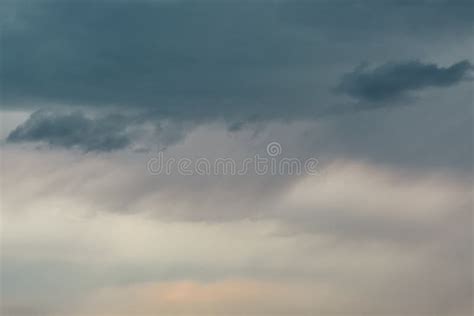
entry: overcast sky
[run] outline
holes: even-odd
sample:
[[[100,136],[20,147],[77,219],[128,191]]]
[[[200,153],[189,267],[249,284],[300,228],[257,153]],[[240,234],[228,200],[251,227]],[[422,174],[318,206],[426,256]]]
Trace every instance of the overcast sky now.
[[[474,1],[283,0],[279,1],[40,0],[5,0],[0,3],[1,33],[0,65],[1,93],[1,313],[10,316],[45,315],[85,316],[148,315],[179,316],[417,315],[471,316],[473,292],[472,251],[474,20]],[[168,174],[152,174],[149,164],[161,155],[166,160],[231,159],[241,166],[245,159],[258,157],[316,162],[316,172],[296,174],[271,173],[185,175],[175,169]],[[275,155],[268,144],[277,145]]]

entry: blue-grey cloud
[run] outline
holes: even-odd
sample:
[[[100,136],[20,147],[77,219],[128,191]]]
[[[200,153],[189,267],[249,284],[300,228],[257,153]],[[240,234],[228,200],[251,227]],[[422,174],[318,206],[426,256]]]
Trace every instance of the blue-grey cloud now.
[[[85,151],[109,151],[126,148],[131,142],[131,139],[127,132],[127,123],[123,116],[113,115],[96,119],[85,117],[81,112],[77,112],[66,114],[62,114],[41,110],[32,114],[29,119],[12,131],[7,138],[7,142],[15,143],[22,142],[41,142],[55,147],[76,148]]]
[[[398,115],[364,111],[360,116],[360,110],[386,105],[391,102],[375,102],[376,98],[362,97],[359,84],[355,88],[354,103],[332,93],[342,75],[364,60],[380,64],[388,60],[412,60],[423,55],[422,66],[428,60],[448,64],[470,58],[474,3],[470,1],[420,1],[407,3],[402,1],[350,1],[343,4],[329,1],[274,1],[270,2],[240,1],[134,1],[85,0],[13,1],[0,2],[2,21],[2,52],[0,69],[2,85],[2,108],[34,110],[54,106],[70,112],[78,108],[105,116],[113,111],[126,117],[128,126],[142,124],[131,120],[145,120],[155,126],[163,142],[175,142],[185,136],[189,127],[217,120],[226,122],[230,131],[249,129],[263,121],[313,119],[331,114],[331,118],[318,120],[332,122],[331,129],[324,137],[327,144],[344,149],[344,156],[359,153],[385,161],[414,160],[408,153],[407,146],[416,147],[400,135],[399,126],[406,126],[407,121],[416,122],[410,130],[424,140],[422,144],[430,144],[434,154],[415,155],[422,162],[437,156],[438,161],[471,161],[471,155],[460,154],[459,147],[469,154],[467,134],[472,120],[461,125],[453,122],[448,129],[450,141],[440,147],[437,124],[419,126],[420,119],[430,115],[432,122],[443,122],[453,114],[465,119],[473,117],[463,104],[470,95],[463,84],[447,90],[434,90],[416,101],[417,117],[403,108]],[[433,75],[457,73],[454,67],[442,68],[435,65]],[[388,120],[392,128],[381,133],[378,127],[385,126]],[[453,54],[440,51],[439,47],[453,47]],[[423,87],[434,82],[442,84],[431,77],[424,81]],[[376,92],[395,96],[393,90]],[[420,109],[429,98],[436,101]],[[443,98],[431,98],[441,92]],[[317,137],[312,134],[312,142],[317,142]],[[174,124],[161,124],[170,120]]]
[[[405,95],[409,91],[419,90],[430,87],[446,87],[454,85],[468,79],[470,73],[474,67],[469,61],[465,60],[453,64],[449,67],[440,67],[435,64],[414,61],[394,63],[387,63],[372,69],[366,64],[359,66],[352,72],[344,75],[337,89],[339,91],[361,100],[366,101],[378,101],[393,100]]]
[[[391,1],[382,5],[375,1],[359,4],[342,5],[324,1],[229,2],[207,1],[198,3],[191,1],[71,1],[54,0],[50,1],[5,1],[2,34],[2,56],[1,60],[3,104],[16,107],[49,103],[71,105],[86,105],[97,108],[112,105],[134,110],[145,111],[182,120],[205,120],[223,118],[232,124],[252,120],[263,120],[316,117],[331,102],[327,98],[340,70],[366,59],[373,60],[372,52],[386,55],[390,45],[401,46],[400,39],[430,42],[434,32],[440,38],[446,38],[439,29],[448,32],[454,30],[461,35],[473,25],[468,13],[473,5],[469,2],[452,4],[444,1],[406,5]],[[366,38],[388,41],[374,49]],[[439,16],[443,16],[443,25],[439,23]]]

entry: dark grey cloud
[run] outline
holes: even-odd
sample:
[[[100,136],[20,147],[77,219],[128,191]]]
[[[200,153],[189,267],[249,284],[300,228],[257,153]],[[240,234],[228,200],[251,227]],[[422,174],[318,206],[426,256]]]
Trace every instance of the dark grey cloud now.
[[[355,98],[365,101],[375,102],[398,99],[410,91],[419,90],[430,87],[446,87],[454,85],[471,78],[468,77],[474,66],[469,61],[465,60],[453,64],[449,67],[440,67],[435,64],[413,61],[394,63],[387,63],[372,69],[366,64],[361,65],[352,72],[344,75],[337,89],[337,91],[347,94]]]
[[[418,99],[410,111],[420,109],[420,104],[439,92],[445,96],[413,113],[376,113],[372,111],[361,114],[361,109],[372,109],[387,105],[387,96],[408,93],[407,82],[398,80],[398,89],[391,86],[376,92],[384,95],[383,101],[365,96],[359,80],[352,88],[355,102],[346,102],[345,97],[332,93],[342,75],[364,60],[379,64],[392,60],[413,60],[421,57],[418,68],[427,68],[426,61],[435,61],[433,77],[425,76],[420,87],[447,85],[439,76],[455,78],[467,64],[443,68],[437,65],[446,65],[470,58],[474,3],[470,1],[343,1],[276,1],[272,2],[238,1],[134,1],[84,0],[2,1],[2,51],[1,58],[2,98],[1,107],[35,109],[53,106],[91,111],[107,116],[112,110],[128,118],[128,126],[151,122],[158,130],[152,141],[177,142],[185,136],[190,127],[215,120],[225,121],[232,132],[250,129],[264,121],[324,118],[317,123],[331,125],[317,134],[312,134],[305,145],[317,143],[318,155],[335,150],[339,155],[363,157],[392,162],[415,161],[420,165],[431,159],[440,164],[453,164],[472,160],[470,140],[466,131],[470,131],[472,112],[465,105],[466,99],[455,102],[451,99],[470,96],[464,84],[442,90],[433,89],[430,94]],[[447,136],[441,144],[438,137],[440,126]],[[374,70],[367,70],[370,84],[374,81]],[[444,122],[455,114],[457,118],[448,126]],[[360,79],[365,71],[351,75]],[[466,118],[463,124],[456,124],[458,118]],[[432,117],[430,126],[426,117]],[[168,125],[164,120],[175,122]]]
[[[41,110],[32,114],[29,119],[19,126],[8,135],[7,142],[15,143],[22,142],[41,142],[52,146],[70,148],[76,148],[85,151],[110,151],[125,148],[132,142],[130,136],[127,132],[127,123],[124,117],[117,115],[113,115],[96,119],[86,117],[80,112],[76,112],[68,114],[62,114]]]
[[[131,109],[144,109],[157,115],[196,120],[220,117],[247,117],[253,114],[265,117],[281,117],[284,110],[282,102],[272,102],[284,97],[289,102],[292,98],[288,93],[298,85],[288,80],[269,81],[269,75],[289,65],[296,66],[309,57],[310,51],[292,48],[300,45],[290,34],[285,34],[277,20],[275,5],[269,4],[203,2],[199,5],[192,2],[130,1],[46,1],[37,3],[20,2],[15,8],[15,18],[4,27],[2,63],[4,98],[8,103],[26,103],[32,99],[72,105],[87,105],[97,107],[116,105]]]
[[[469,16],[470,2],[452,4],[444,1],[406,5],[397,1],[337,4],[327,1],[281,1],[270,2],[232,1],[228,2],[206,1],[197,3],[192,1],[52,1],[6,1],[2,34],[3,47],[1,60],[3,103],[9,106],[48,103],[71,105],[87,105],[98,109],[113,105],[132,110],[147,111],[156,115],[194,121],[222,118],[233,124],[247,121],[314,117],[325,111],[331,95],[330,90],[343,70],[363,60],[394,54],[393,46],[399,47],[410,41],[421,43],[433,41],[432,34],[439,40],[450,37],[453,30],[460,36],[473,25]],[[411,57],[420,55],[411,50]]]
[[[157,118],[152,114],[146,112],[142,113],[112,114],[108,112],[86,116],[82,110],[66,111],[50,108],[37,110],[30,115],[28,119],[9,133],[6,139],[7,143],[35,142],[47,144],[53,147],[72,148],[87,152],[91,151],[98,152],[106,152],[129,148],[136,152],[145,153],[156,147],[162,150],[183,140],[188,132],[192,130],[196,125],[192,123]]]
[[[314,29],[330,31],[333,36],[350,41],[372,39],[375,35],[380,40],[384,40],[380,37],[381,33],[390,37],[399,32],[407,32],[404,37],[417,36],[426,36],[432,38],[454,30],[458,32],[467,32],[472,25],[472,10],[474,6],[473,2],[469,0],[426,0],[409,1],[403,0],[390,0],[342,1],[322,0],[318,1],[306,0],[283,1],[280,10],[281,17],[286,22]]]

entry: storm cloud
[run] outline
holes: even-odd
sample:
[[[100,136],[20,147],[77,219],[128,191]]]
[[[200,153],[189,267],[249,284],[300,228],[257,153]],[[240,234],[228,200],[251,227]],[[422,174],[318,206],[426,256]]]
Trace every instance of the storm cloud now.
[[[338,91],[344,93],[361,100],[375,102],[379,101],[392,100],[402,97],[408,92],[431,87],[446,87],[454,85],[466,80],[473,78],[469,76],[474,67],[467,59],[454,64],[449,67],[440,67],[435,64],[414,61],[394,63],[387,63],[372,69],[366,64],[359,66],[352,72],[344,75],[337,89]]]
[[[65,114],[40,110],[32,114],[24,123],[20,125],[9,134],[6,141],[11,143],[28,142],[41,142],[55,147],[76,148],[86,151],[108,151],[122,149],[128,146],[131,142],[130,135],[127,134],[127,125],[124,117],[117,115],[104,117],[96,119],[86,117],[80,112],[76,112]]]
[[[1,59],[3,107],[22,107],[33,108],[51,103],[66,106],[85,106],[96,109],[113,106],[132,111],[148,112],[156,117],[166,117],[179,120],[206,121],[222,118],[235,126],[241,122],[314,118],[339,109],[327,109],[335,103],[331,90],[340,79],[341,74],[364,60],[383,62],[400,58],[418,58],[426,53],[416,45],[422,37],[434,43],[452,40],[450,35],[437,30],[455,31],[460,37],[473,25],[468,12],[472,12],[472,4],[468,2],[413,3],[409,5],[381,4],[372,1],[362,4],[339,5],[328,2],[295,1],[265,2],[234,1],[230,2],[205,1],[199,4],[183,1],[52,1],[8,1],[3,4],[5,19],[2,31],[3,50]],[[444,70],[435,66],[415,63],[380,69],[381,73],[356,73],[344,81],[344,91],[367,100],[386,98],[413,86],[442,85],[462,74],[470,65],[466,63]],[[392,80],[400,72],[404,75],[393,84],[384,81],[380,91],[373,92],[374,81],[381,76]],[[409,46],[414,48],[406,53],[394,50],[392,46]],[[434,41],[429,38],[433,32],[438,34]],[[413,82],[402,83],[407,78]]]

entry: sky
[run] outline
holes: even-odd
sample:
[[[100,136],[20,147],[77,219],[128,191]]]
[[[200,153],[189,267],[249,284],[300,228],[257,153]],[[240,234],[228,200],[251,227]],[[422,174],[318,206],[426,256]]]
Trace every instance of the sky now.
[[[254,1],[246,0],[137,0],[4,0],[0,2],[1,39],[0,52],[1,245],[0,250],[0,314],[10,316],[152,316],[303,316],[316,315],[465,316],[473,313],[473,152],[474,2],[466,0],[399,1],[305,0]]]

